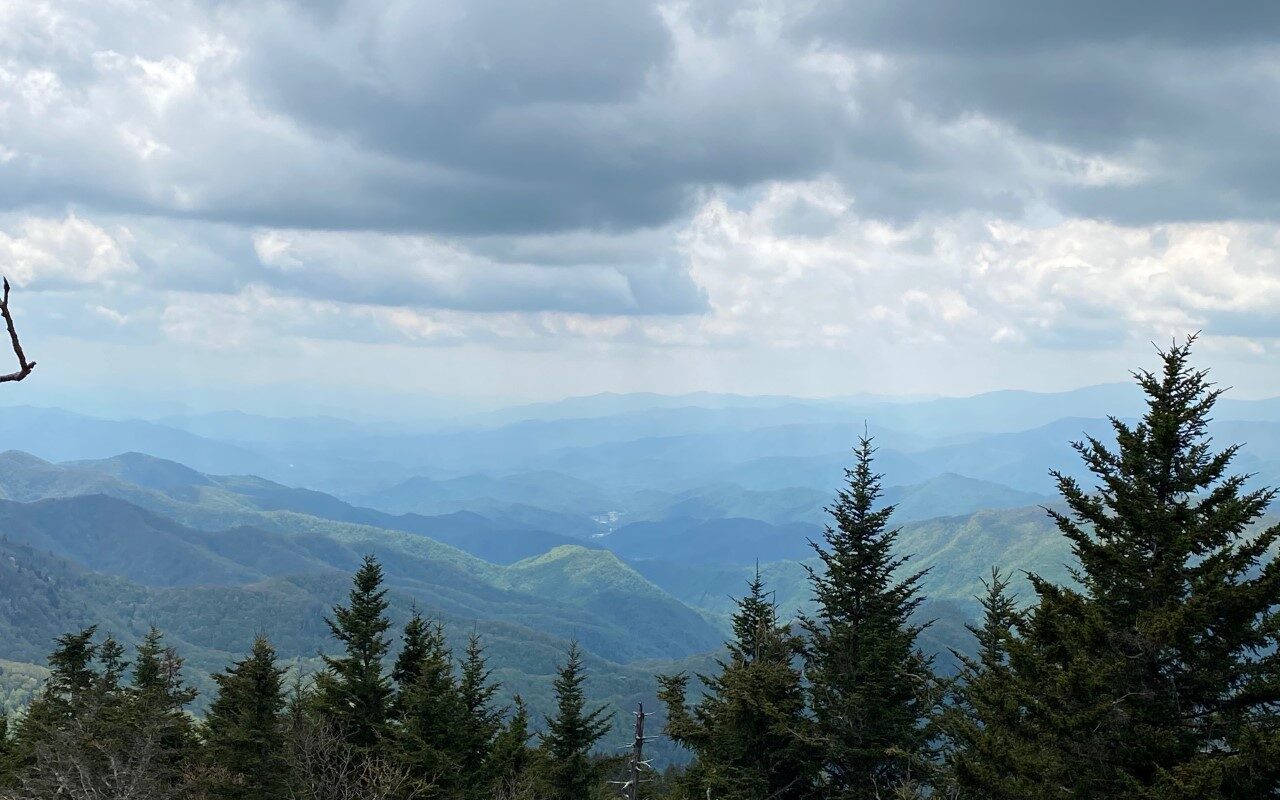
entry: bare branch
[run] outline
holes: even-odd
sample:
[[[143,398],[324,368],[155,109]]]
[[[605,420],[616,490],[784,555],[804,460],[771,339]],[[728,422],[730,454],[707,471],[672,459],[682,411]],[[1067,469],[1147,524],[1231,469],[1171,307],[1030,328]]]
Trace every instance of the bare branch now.
[[[7,327],[13,350],[19,362],[19,369],[14,372],[0,376],[0,382],[12,382],[24,380],[35,368],[36,363],[27,361],[25,354],[22,348],[8,304],[10,289],[10,285],[7,278],[3,278],[3,295],[0,299],[0,311]]]

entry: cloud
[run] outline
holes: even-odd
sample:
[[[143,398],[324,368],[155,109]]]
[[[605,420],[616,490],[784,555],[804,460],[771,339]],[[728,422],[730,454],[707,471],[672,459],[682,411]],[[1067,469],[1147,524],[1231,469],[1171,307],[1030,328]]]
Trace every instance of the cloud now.
[[[267,230],[254,235],[254,245],[259,262],[267,269],[267,281],[296,293],[356,303],[479,311],[527,311],[550,310],[600,314],[690,313],[702,310],[703,300],[685,272],[640,264],[561,264],[551,267],[528,261],[499,261],[478,255],[459,244],[430,237],[382,234]]]
[[[71,4],[29,1],[8,5],[0,38],[0,203],[11,208],[81,204],[101,212],[154,214],[261,227],[377,230],[457,236],[526,235],[587,229],[624,232],[679,223],[713,190],[748,190],[770,182],[836,178],[857,200],[864,215],[902,222],[924,215],[977,210],[1013,218],[1046,206],[1066,214],[1139,224],[1231,218],[1273,219],[1277,213],[1275,135],[1280,133],[1277,12],[1176,2],[1155,15],[1096,2],[1070,10],[994,0],[943,9],[917,3],[651,4],[614,0],[533,5],[508,0],[333,2]]]
[[[784,3],[469,0],[65,2],[25,0],[0,5],[0,259],[49,330],[127,345],[153,341],[204,353],[351,346],[456,350],[647,354],[656,376],[675,362],[707,376],[722,368],[765,373],[785,391],[809,363],[938,364],[940,383],[1016,363],[1015,380],[1039,352],[1108,353],[1199,327],[1240,358],[1266,358],[1279,331],[1268,312],[1277,304],[1280,136],[1280,11],[1240,3],[1211,8],[1177,0],[1152,11],[1094,1],[1068,6],[989,0],[944,7],[915,0]],[[559,380],[581,369],[567,357]]]
[[[0,229],[0,260],[8,277],[18,286],[40,289],[56,289],[85,284],[99,284],[115,280],[135,272],[137,268],[124,243],[130,239],[130,232],[124,228],[110,232],[74,215],[61,219],[28,218],[19,223],[12,235]]]
[[[1203,328],[1208,336],[1245,334],[1268,339],[1280,338],[1280,329],[1260,321],[1280,303],[1280,234],[1271,226],[1249,223],[1184,223],[1137,227],[1087,220],[1068,220],[1041,227],[971,215],[919,220],[901,227],[858,215],[856,204],[836,183],[777,184],[749,208],[733,209],[721,201],[706,204],[681,239],[695,279],[707,290],[711,311],[705,318],[674,322],[683,336],[704,341],[795,348],[822,346],[848,349],[916,342],[964,347],[982,343],[1077,349],[1104,348],[1178,335]],[[817,232],[796,234],[796,217],[805,220],[802,229]]]

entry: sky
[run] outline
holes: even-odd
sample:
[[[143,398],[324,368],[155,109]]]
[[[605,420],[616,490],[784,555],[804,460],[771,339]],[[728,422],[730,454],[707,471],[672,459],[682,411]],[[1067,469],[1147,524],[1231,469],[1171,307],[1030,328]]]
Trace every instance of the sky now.
[[[1171,1],[1148,3],[902,0],[648,3],[643,0],[253,0],[8,0],[0,5],[0,268],[14,284],[13,309],[38,372],[21,386],[22,401],[287,411],[544,399],[606,391],[718,391],[754,394],[965,394],[999,388],[1053,390],[1118,380],[1152,361],[1152,344],[1203,330],[1197,360],[1243,396],[1280,395],[1280,147],[1280,3]]]

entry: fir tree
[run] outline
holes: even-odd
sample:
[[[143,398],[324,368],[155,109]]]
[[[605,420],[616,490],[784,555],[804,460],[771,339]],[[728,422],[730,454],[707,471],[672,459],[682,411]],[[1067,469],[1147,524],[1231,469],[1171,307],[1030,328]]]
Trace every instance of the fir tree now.
[[[713,676],[699,676],[707,691],[691,712],[686,706],[687,675],[659,676],[660,698],[667,707],[667,736],[696,754],[696,759],[677,783],[693,798],[707,794],[725,800],[752,800],[765,797],[781,800],[796,800],[812,796],[817,761],[811,745],[801,673],[791,664],[799,644],[787,625],[779,625],[776,609],[766,596],[758,570],[747,595],[739,601],[733,622],[734,640],[728,643],[729,660],[719,662],[720,674]]]
[[[415,607],[409,620],[403,628],[401,647],[393,667],[391,675],[394,692],[394,698],[392,704],[392,716],[397,719],[402,717],[407,696],[419,677],[423,665],[428,656],[430,644],[427,624]]]
[[[480,800],[487,800],[487,777],[484,772],[495,737],[501,727],[501,720],[504,710],[493,708],[493,697],[499,688],[498,684],[490,682],[491,671],[487,666],[479,636],[473,633],[468,639],[465,655],[462,661],[458,686],[462,723],[456,733],[462,773],[474,777],[468,784],[467,794]]]
[[[383,575],[381,567],[372,556],[366,556],[355,574],[347,606],[334,606],[333,618],[325,618],[333,636],[342,643],[345,653],[340,657],[324,657],[326,668],[316,679],[317,702],[325,716],[332,721],[352,745],[362,749],[372,748],[386,730],[392,696],[391,684],[383,670],[383,661],[389,650],[386,590],[382,588]]]
[[[8,716],[0,716],[0,789],[11,787],[16,779],[18,766],[16,756],[16,749],[10,733],[10,722]]]
[[[285,670],[275,666],[275,651],[265,636],[257,636],[249,657],[235,663],[224,673],[212,676],[219,691],[210,708],[205,727],[206,755],[214,767],[207,788],[211,796],[228,800],[271,800],[286,796],[288,784],[281,712],[285,704],[282,681]]]
[[[1238,445],[1214,452],[1206,427],[1221,392],[1188,363],[1193,338],[1161,354],[1161,371],[1135,374],[1146,397],[1146,412],[1136,425],[1112,418],[1115,448],[1091,437],[1074,446],[1095,479],[1090,489],[1065,474],[1054,473],[1068,510],[1051,514],[1079,560],[1075,586],[1063,586],[1032,576],[1037,602],[1009,648],[1009,665],[1023,699],[1027,746],[1037,748],[1040,758],[1030,767],[986,765],[1002,777],[1012,776],[1034,786],[1034,797],[1189,798],[1258,798],[1280,796],[1280,657],[1276,650],[1280,621],[1280,565],[1273,554],[1280,527],[1255,528],[1276,490],[1247,488],[1248,477],[1229,473]]]
[[[450,796],[479,777],[463,773],[466,712],[453,672],[453,660],[442,626],[438,623],[422,626],[421,640],[414,648],[420,655],[416,665],[403,663],[405,680],[412,676],[412,683],[404,690],[400,721],[395,738],[398,759],[405,765],[414,779],[440,786],[439,795]]]
[[[962,666],[951,701],[943,714],[940,726],[948,739],[948,778],[954,793],[962,797],[986,800],[1022,800],[1033,797],[1034,788],[1017,778],[1020,773],[1047,771],[1049,765],[1039,760],[1039,753],[1027,743],[1029,732],[1025,725],[1022,710],[1025,704],[1009,664],[1009,651],[1022,617],[1017,608],[1015,599],[1008,592],[1009,578],[994,569],[989,581],[983,581],[986,592],[980,600],[984,612],[982,626],[967,625],[977,645],[976,656],[952,651]]]
[[[509,718],[498,733],[491,748],[486,770],[490,778],[490,791],[492,796],[500,796],[525,782],[531,764],[532,754],[528,746],[531,736],[528,711],[521,696],[517,694],[514,698],[514,708]]]
[[[922,600],[917,592],[923,572],[898,577],[908,559],[894,552],[899,530],[887,527],[893,506],[875,507],[881,495],[880,477],[872,469],[874,449],[868,436],[860,439],[854,468],[845,472],[848,483],[828,510],[833,519],[825,534],[826,547],[814,546],[823,568],[809,571],[818,610],[802,623],[808,635],[805,656],[811,708],[822,753],[821,789],[827,798],[884,798],[932,763],[930,723],[938,707],[939,693],[930,662],[915,645],[922,627],[910,621]]]
[[[543,781],[546,787],[546,800],[583,800],[592,796],[600,787],[607,773],[607,763],[592,757],[592,750],[610,729],[612,714],[603,706],[587,712],[584,688],[586,674],[579,645],[575,642],[570,645],[565,664],[560,668],[553,683],[557,707],[556,717],[547,719],[541,745],[544,767]]]
[[[127,724],[139,731],[147,731],[156,738],[156,768],[176,782],[186,770],[188,760],[194,752],[195,741],[190,718],[183,709],[197,697],[195,690],[184,683],[182,676],[183,661],[173,648],[164,645],[162,632],[152,627],[137,648],[127,699]],[[123,662],[114,654],[113,640],[108,639],[99,650],[105,676],[123,670]]]
[[[92,626],[75,633],[67,634],[57,639],[55,649],[48,658],[49,677],[42,694],[42,702],[64,708],[77,706],[78,701],[94,687],[98,680],[98,676],[94,668],[98,647],[93,641],[97,626]]]
[[[118,685],[108,685],[107,680],[113,677],[118,681],[118,674],[104,677],[95,668],[100,646],[93,641],[97,626],[92,626],[73,633],[66,634],[55,640],[55,648],[47,659],[50,675],[41,691],[28,707],[15,733],[10,755],[13,773],[20,774],[34,766],[37,749],[66,727],[76,716],[88,714],[91,708],[102,706],[105,699],[118,692]]]

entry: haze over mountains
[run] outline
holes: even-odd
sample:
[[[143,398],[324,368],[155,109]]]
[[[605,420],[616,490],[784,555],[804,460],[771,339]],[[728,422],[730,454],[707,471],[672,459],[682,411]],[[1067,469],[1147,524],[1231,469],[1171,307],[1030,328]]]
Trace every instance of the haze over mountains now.
[[[320,618],[343,592],[362,554],[375,553],[385,566],[397,622],[415,605],[462,635],[474,628],[484,636],[501,680],[543,708],[555,661],[573,638],[589,652],[598,695],[623,704],[652,692],[652,672],[703,664],[720,645],[733,598],[758,566],[784,613],[801,613],[809,601],[805,568],[856,438],[866,429],[877,439],[879,469],[914,568],[928,568],[922,617],[936,620],[924,642],[947,661],[949,647],[964,649],[979,579],[994,565],[1064,577],[1070,553],[1040,507],[1054,502],[1050,468],[1082,474],[1069,442],[1084,435],[1108,436],[1107,412],[1129,417],[1141,411],[1136,390],[1125,384],[1054,394],[1003,392],[969,398],[892,401],[880,399],[810,400],[783,397],[600,395],[398,428],[330,418],[276,419],[232,412],[151,420],[114,420],[17,405],[0,414],[0,657],[25,665],[41,661],[54,635],[97,620],[128,641],[156,623],[186,652],[199,679],[224,665],[257,632],[268,632],[282,656],[308,663],[331,642]],[[1221,442],[1243,442],[1240,465],[1268,483],[1280,479],[1280,401],[1224,401],[1214,431]],[[30,683],[31,668],[0,664],[0,697]]]

